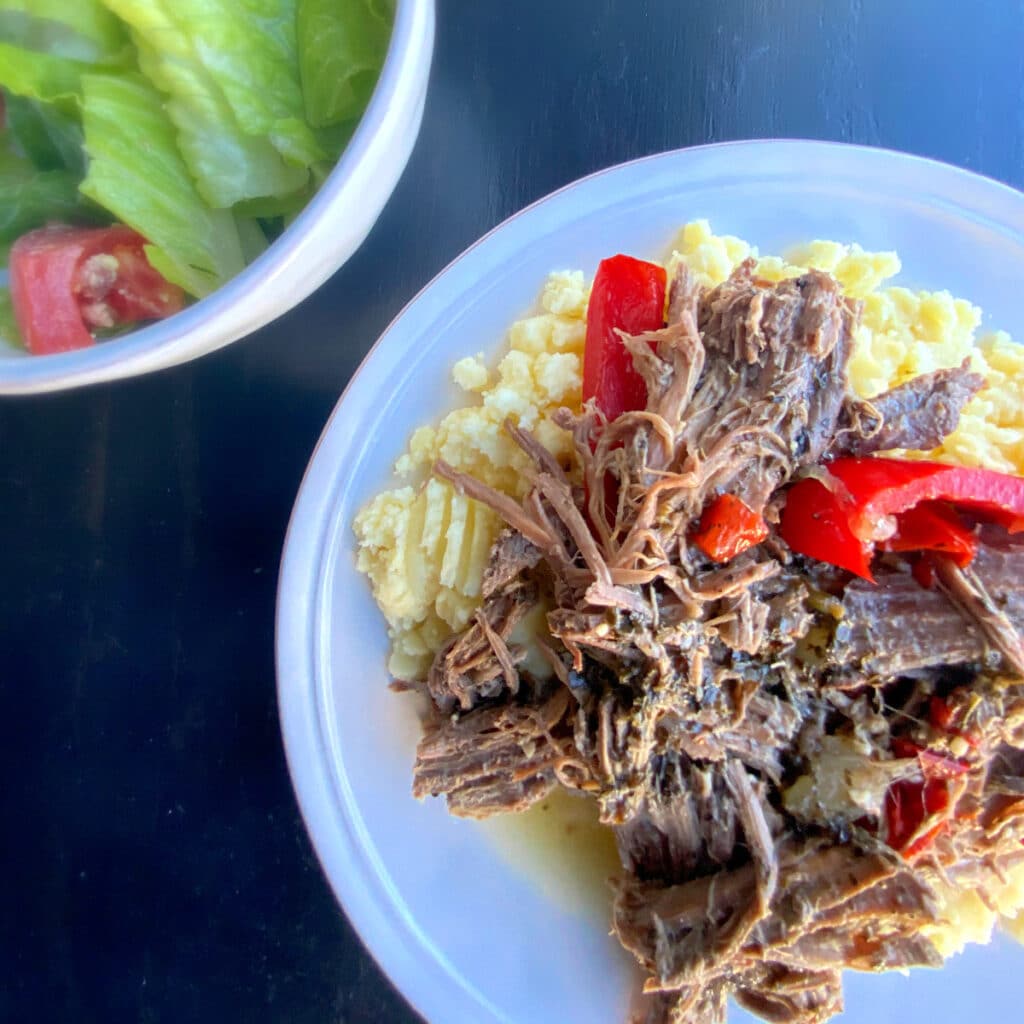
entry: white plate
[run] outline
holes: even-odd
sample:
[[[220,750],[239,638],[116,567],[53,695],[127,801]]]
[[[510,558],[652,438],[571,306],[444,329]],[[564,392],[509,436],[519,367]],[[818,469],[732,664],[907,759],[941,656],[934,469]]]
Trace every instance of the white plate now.
[[[496,353],[507,326],[531,308],[550,269],[579,268],[592,275],[599,259],[617,251],[660,257],[681,223],[707,217],[717,232],[740,235],[768,253],[817,237],[859,242],[869,249],[897,249],[904,262],[903,284],[949,289],[983,306],[987,322],[1024,339],[1024,195],[955,168],[891,152],[821,143],[783,141],[738,143],[668,153],[613,168],[566,187],[510,219],[466,252],[421,292],[386,331],[353,379],[330,419],[304,479],[287,536],[279,591],[277,648],[280,707],[288,760],[304,816],[333,890],[370,951],[417,1010],[437,1024],[568,1021],[622,1024],[630,975],[603,919],[590,906],[552,900],[543,880],[509,867],[509,858],[478,825],[449,818],[440,800],[418,805],[409,794],[417,726],[408,701],[387,690],[385,629],[365,581],[355,570],[352,517],[363,502],[389,483],[391,466],[415,426],[438,418],[457,399],[448,381],[452,362],[480,350]],[[973,949],[940,972],[916,972],[909,977],[847,975],[847,1024],[959,1024],[967,1018],[1017,1019],[1016,970],[1024,970],[1024,951],[1002,939],[989,949]],[[751,1020],[733,1009],[732,1022]]]

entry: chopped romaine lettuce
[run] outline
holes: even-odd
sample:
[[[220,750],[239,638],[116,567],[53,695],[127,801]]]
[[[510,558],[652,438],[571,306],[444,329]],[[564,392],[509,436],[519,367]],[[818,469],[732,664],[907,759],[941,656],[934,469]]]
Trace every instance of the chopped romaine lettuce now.
[[[295,193],[308,182],[308,162],[285,161],[267,129],[249,132],[241,125],[218,78],[225,79],[233,65],[240,75],[252,76],[251,59],[242,55],[255,51],[257,41],[233,40],[236,50],[225,52],[218,65],[207,39],[200,48],[200,37],[191,24],[178,20],[177,4],[155,0],[107,0],[108,5],[132,26],[143,72],[168,96],[167,109],[178,130],[180,148],[204,198],[214,207],[227,207],[242,200]],[[218,75],[211,73],[206,62],[218,66]],[[306,131],[315,148],[315,140],[307,126]],[[317,147],[309,155],[314,158],[320,155]]]
[[[164,110],[160,96],[141,75],[95,73],[83,76],[83,121],[89,168],[80,190],[150,241],[146,256],[166,278],[196,296],[205,295],[241,270],[244,264],[238,232],[232,213],[209,209],[197,191],[176,144],[174,129]]]
[[[243,133],[267,137],[286,160],[306,167],[325,156],[306,120],[303,95],[299,77],[296,34],[296,0],[165,0],[165,7],[173,14],[180,28],[194,37],[196,56],[223,93]]]
[[[0,289],[0,340],[12,343],[19,346],[24,345],[14,312],[9,289],[4,284]]]
[[[79,93],[81,75],[91,69],[91,64],[70,58],[54,56],[0,41],[0,87],[14,94],[46,102],[59,102],[69,109]]]
[[[89,63],[119,58],[125,54],[128,38],[123,24],[97,0],[0,0],[0,35],[5,41],[55,56],[72,57]]]
[[[79,176],[66,170],[49,170],[39,171],[27,160],[13,153],[3,151],[0,155],[0,252],[6,254],[6,250],[20,235],[54,221],[73,223],[94,223],[102,218],[102,211],[98,210],[81,195],[78,188]]]
[[[79,113],[68,113],[52,105],[46,105],[21,97],[11,95],[6,98],[6,128],[11,142],[32,164],[38,171],[65,170],[75,173],[78,181],[85,174],[85,158]]]
[[[298,0],[297,26],[299,63],[306,114],[311,124],[320,127],[352,119],[360,114],[368,101],[382,65],[390,37],[393,5],[374,3],[370,0]]]

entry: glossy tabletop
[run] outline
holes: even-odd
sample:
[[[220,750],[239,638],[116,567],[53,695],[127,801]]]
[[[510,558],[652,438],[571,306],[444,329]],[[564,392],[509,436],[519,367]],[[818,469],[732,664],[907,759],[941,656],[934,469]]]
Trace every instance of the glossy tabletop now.
[[[260,333],[208,358],[153,376],[69,393],[0,402],[0,1021],[130,1022],[408,1022],[417,1019],[363,950],[334,901],[312,852],[289,783],[278,727],[273,660],[274,600],[279,558],[292,502],[321,427],[353,371],[387,323],[432,276],[471,242],[521,206],[592,170],[658,150],[744,137],[807,137],[866,143],[936,157],[1020,186],[1024,183],[1024,9],[1003,0],[749,0],[626,2],[611,0],[439,0],[435,61],[421,137],[397,190],[363,248],[315,297]]]

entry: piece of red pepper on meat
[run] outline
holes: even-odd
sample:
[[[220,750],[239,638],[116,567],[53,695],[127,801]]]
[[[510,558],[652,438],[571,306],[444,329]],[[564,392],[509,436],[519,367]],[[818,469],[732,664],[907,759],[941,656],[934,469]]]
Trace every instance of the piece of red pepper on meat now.
[[[662,266],[620,254],[601,261],[594,278],[588,303],[583,368],[582,395],[584,401],[593,398],[599,408],[610,421],[625,412],[644,409],[647,399],[646,386],[618,332],[635,335],[663,328],[668,275]]]
[[[803,479],[789,489],[780,522],[779,532],[793,551],[841,567],[872,581],[870,565],[876,546],[898,551],[925,550],[945,552],[963,567],[970,562],[977,547],[973,537],[951,509],[966,509],[981,518],[1001,523],[1014,533],[1024,528],[1024,478],[989,470],[952,466],[935,462],[866,457],[833,459],[825,468],[828,484],[816,478]]]
[[[717,562],[726,562],[765,539],[769,531],[763,516],[749,507],[740,499],[730,494],[722,494],[708,503],[690,540],[710,558]]]
[[[620,332],[633,336],[664,327],[667,278],[666,270],[659,265],[620,254],[602,260],[595,275],[588,303],[583,366],[582,397],[585,402],[591,399],[610,422],[625,412],[645,409],[647,398],[646,385],[633,365],[632,355],[624,345]],[[606,515],[614,519],[618,493],[614,478],[608,475],[604,483]]]

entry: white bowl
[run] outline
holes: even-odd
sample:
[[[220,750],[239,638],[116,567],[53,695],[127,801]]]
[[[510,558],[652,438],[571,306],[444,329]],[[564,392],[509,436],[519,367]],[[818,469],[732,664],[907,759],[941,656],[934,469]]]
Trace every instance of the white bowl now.
[[[168,319],[86,349],[36,357],[0,339],[0,394],[43,392],[132,376],[176,365],[221,348],[270,322],[313,292],[353,254],[366,237],[391,194],[409,158],[420,127],[433,48],[435,12],[434,0],[398,0],[393,31],[382,72],[369,104],[349,144],[320,190],[283,234],[248,267],[216,292]]]
[[[352,517],[365,500],[389,484],[391,466],[415,426],[435,419],[457,400],[447,381],[453,361],[481,350],[496,354],[506,327],[532,307],[549,270],[579,267],[591,275],[601,257],[620,251],[658,257],[684,221],[707,216],[717,232],[738,234],[771,253],[818,236],[859,242],[870,249],[898,249],[904,261],[903,284],[952,290],[984,306],[988,322],[1024,339],[1020,284],[1024,271],[1024,195],[952,167],[890,152],[819,143],[767,142],[731,144],[664,154],[614,168],[569,186],[510,219],[461,256],[420,293],[386,331],[353,379],[327,425],[303,482],[288,533],[280,578],[277,636],[280,711],[289,766],[307,824],[333,890],[370,951],[417,1009],[437,1024],[578,1022],[623,1024],[631,980],[626,959],[608,934],[608,900],[597,893],[597,903],[554,898],[558,885],[513,843],[515,827],[495,830],[449,817],[440,800],[419,804],[409,795],[417,724],[410,700],[388,691],[386,630],[364,579],[355,571]],[[846,975],[846,1024],[949,1024],[967,1019],[1019,1020],[1016,972],[1024,968],[1024,950],[1003,939],[988,949],[972,948],[942,971],[880,976]],[[567,841],[555,856],[571,865],[573,848]],[[733,1010],[732,1024],[753,1018]]]

